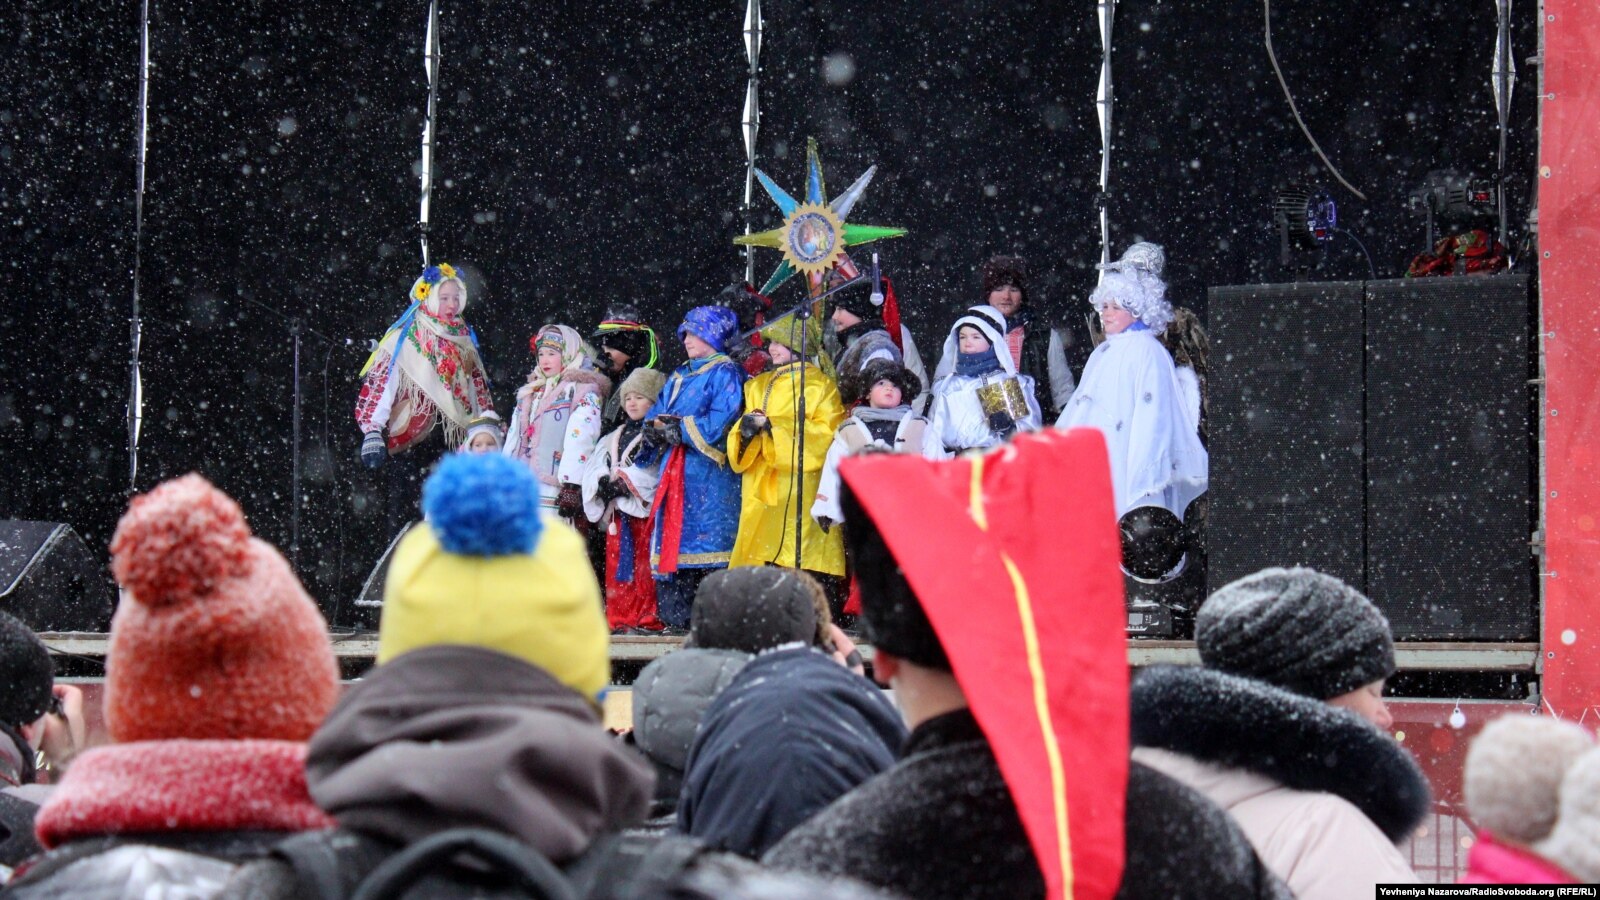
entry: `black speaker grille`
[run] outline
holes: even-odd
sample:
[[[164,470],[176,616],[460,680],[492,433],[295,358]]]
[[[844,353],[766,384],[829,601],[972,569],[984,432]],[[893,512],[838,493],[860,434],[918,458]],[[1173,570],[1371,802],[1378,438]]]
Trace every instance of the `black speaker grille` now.
[[[1362,284],[1353,282],[1212,288],[1209,293],[1211,347],[1209,385],[1210,514],[1208,536],[1211,589],[1267,566],[1307,565],[1336,576],[1360,588],[1364,586],[1363,431],[1363,359]]]
[[[1528,278],[1521,276],[1441,278],[1368,282],[1367,518],[1369,594],[1384,607],[1398,638],[1528,640],[1536,635],[1532,580],[1528,367]]]

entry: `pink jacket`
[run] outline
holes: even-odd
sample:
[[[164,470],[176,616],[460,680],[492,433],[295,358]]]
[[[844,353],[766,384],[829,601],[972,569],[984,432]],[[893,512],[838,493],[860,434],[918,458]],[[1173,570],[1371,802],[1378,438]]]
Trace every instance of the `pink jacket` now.
[[[1480,831],[1469,854],[1467,874],[1459,882],[1463,884],[1577,884],[1577,880],[1554,863],[1547,860],[1528,849],[1502,843],[1486,831]]]

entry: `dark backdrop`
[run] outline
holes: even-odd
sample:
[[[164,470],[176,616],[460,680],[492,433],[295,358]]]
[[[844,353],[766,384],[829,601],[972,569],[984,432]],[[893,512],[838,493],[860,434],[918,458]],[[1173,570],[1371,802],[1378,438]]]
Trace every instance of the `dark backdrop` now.
[[[353,463],[358,439],[350,415],[366,342],[400,311],[418,266],[415,177],[425,84],[420,48],[427,3],[225,4],[155,0],[145,272],[145,416],[138,487],[197,468],[239,499],[263,538],[289,545],[293,318],[315,330],[302,342],[303,576],[326,606],[352,596],[384,544],[378,480]],[[729,238],[742,230],[742,2],[603,0],[567,9],[488,0],[446,0],[433,251],[472,273],[475,293],[468,316],[483,337],[502,412],[530,363],[526,337],[542,322],[559,319],[587,330],[608,300],[631,299],[666,333],[685,306],[708,299],[744,267]],[[880,173],[852,219],[910,228],[910,236],[880,245],[930,366],[952,312],[976,296],[975,265],[992,252],[1022,251],[1035,270],[1034,302],[1080,332],[1099,249],[1095,205],[1099,142],[1093,104],[1100,54],[1094,2],[766,2],[760,165],[798,192],[807,135],[818,138],[833,191],[876,162]],[[1275,47],[1309,126],[1368,203],[1335,187],[1294,125],[1263,50],[1259,5],[1123,0],[1116,24],[1116,141],[1110,207],[1116,249],[1143,238],[1167,245],[1174,299],[1203,311],[1206,285],[1280,280],[1268,208],[1276,186],[1298,180],[1332,186],[1344,221],[1368,245],[1380,275],[1395,275],[1419,246],[1421,226],[1405,209],[1404,195],[1429,169],[1449,165],[1491,171],[1496,136],[1488,76],[1494,33],[1492,10],[1372,0],[1343,4],[1287,0],[1275,4]],[[132,290],[133,109],[137,82],[137,3],[24,1],[0,69],[0,269],[9,285],[0,313],[0,515],[69,521],[102,553],[126,496],[127,313]],[[1513,221],[1523,216],[1534,147],[1531,71],[1525,71],[1515,107]],[[1353,242],[1340,236],[1318,278],[1363,277],[1367,268]],[[1518,21],[1517,56],[1532,55],[1534,27],[1525,12]],[[775,208],[758,195],[757,228],[776,225]],[[758,281],[775,267],[777,254],[758,250]]]

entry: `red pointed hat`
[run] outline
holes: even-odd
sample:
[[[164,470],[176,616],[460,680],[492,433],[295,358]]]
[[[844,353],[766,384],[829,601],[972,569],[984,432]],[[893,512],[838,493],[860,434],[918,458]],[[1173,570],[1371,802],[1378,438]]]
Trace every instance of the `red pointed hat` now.
[[[1104,438],[1093,429],[1026,435],[987,455],[935,462],[907,455],[866,455],[845,461],[841,474],[885,540],[943,645],[972,711],[995,753],[1053,898],[1111,898],[1120,884],[1124,853],[1124,810],[1129,754],[1128,671],[1119,539]]]

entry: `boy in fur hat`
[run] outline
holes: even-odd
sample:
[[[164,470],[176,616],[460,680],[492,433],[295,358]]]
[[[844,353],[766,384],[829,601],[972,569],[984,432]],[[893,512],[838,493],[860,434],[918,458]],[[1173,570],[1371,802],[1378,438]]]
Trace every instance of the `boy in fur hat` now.
[[[604,577],[606,616],[612,633],[658,632],[664,627],[656,615],[656,590],[651,576],[648,550],[651,526],[649,512],[655,496],[657,471],[635,464],[645,447],[643,418],[659,397],[667,376],[651,368],[635,368],[617,390],[625,418],[621,426],[603,436],[582,476],[584,510],[588,519],[606,533]]]
[[[910,401],[922,392],[921,382],[908,368],[888,360],[873,360],[866,365],[860,381],[867,386],[866,403],[855,408],[836,433],[828,450],[811,515],[825,531],[843,520],[839,466],[844,459],[867,452],[917,453],[929,459],[945,458],[946,454],[936,432],[925,417],[914,414]]]
[[[542,503],[572,523],[582,518],[581,479],[601,432],[602,406],[612,386],[607,378],[592,369],[591,352],[574,329],[566,325],[552,324],[542,327],[529,343],[536,354],[536,368],[529,374],[527,384],[519,389],[503,454],[528,464],[544,488],[541,492]]]

